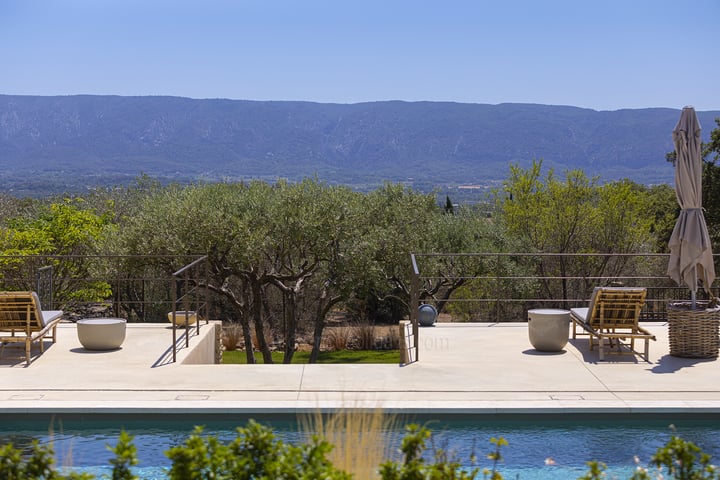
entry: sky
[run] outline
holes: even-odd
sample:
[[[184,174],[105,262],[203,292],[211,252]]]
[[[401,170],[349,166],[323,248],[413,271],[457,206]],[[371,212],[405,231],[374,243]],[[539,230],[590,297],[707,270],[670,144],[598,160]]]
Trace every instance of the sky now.
[[[720,62],[716,61],[720,23],[720,0],[197,0],[0,0],[0,94],[33,95],[107,94],[128,96],[163,95],[187,97],[351,103],[388,100],[569,105],[600,110],[659,107],[681,108],[691,104],[699,111],[720,110]]]

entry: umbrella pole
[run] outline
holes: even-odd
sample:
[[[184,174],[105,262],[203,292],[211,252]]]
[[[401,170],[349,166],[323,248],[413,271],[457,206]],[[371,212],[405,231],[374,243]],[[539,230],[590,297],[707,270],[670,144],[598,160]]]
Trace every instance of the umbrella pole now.
[[[691,309],[693,309],[694,310],[696,306],[696,291],[694,288],[691,292]]]

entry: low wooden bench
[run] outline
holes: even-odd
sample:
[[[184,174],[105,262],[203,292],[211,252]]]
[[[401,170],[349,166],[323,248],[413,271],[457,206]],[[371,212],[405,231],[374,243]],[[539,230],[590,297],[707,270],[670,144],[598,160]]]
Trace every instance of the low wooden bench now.
[[[35,292],[0,292],[0,341],[4,349],[5,345],[11,343],[25,343],[26,365],[30,365],[32,343],[39,340],[41,353],[45,352],[43,339],[50,338],[52,343],[56,343],[56,328],[62,317],[63,311],[45,311],[41,309],[39,298]]]

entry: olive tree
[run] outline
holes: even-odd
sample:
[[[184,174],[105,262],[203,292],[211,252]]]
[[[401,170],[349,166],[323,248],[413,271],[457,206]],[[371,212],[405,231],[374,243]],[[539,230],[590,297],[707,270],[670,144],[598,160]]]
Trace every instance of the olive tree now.
[[[384,304],[407,313],[410,302],[410,253],[432,250],[428,242],[434,218],[442,213],[433,195],[420,193],[399,184],[388,184],[365,195],[362,207],[367,219],[360,234],[364,241],[362,247],[366,254],[371,260],[361,277],[357,279],[356,294],[359,301],[358,309],[365,310],[364,315],[373,314],[367,311],[371,304]]]
[[[293,357],[296,332],[301,313],[298,309],[300,298],[310,291],[314,279],[320,285],[314,323],[314,358],[319,352],[319,345],[325,318],[330,309],[342,299],[341,275],[346,274],[347,256],[352,254],[353,244],[359,237],[353,233],[357,223],[357,212],[351,209],[352,195],[343,187],[330,187],[310,178],[296,184],[283,184],[279,186],[271,204],[271,214],[267,221],[271,227],[264,253],[266,260],[266,277],[272,286],[281,292],[284,302],[284,362],[289,363]]]
[[[144,200],[143,205],[122,230],[123,247],[126,252],[158,254],[208,254],[211,280],[204,287],[220,296],[231,306],[242,329],[248,362],[254,362],[253,339],[262,353],[266,364],[272,362],[265,325],[273,326],[273,291],[279,292],[283,307],[282,337],[284,345],[284,362],[290,362],[294,351],[295,338],[299,317],[315,315],[314,328],[317,347],[324,323],[324,318],[331,307],[349,295],[348,273],[360,257],[356,245],[362,242],[362,236],[355,231],[361,223],[359,197],[343,187],[331,187],[310,179],[296,184],[282,182],[272,185],[262,182],[184,186],[173,186],[158,190]],[[313,305],[316,309],[309,314],[301,311],[304,305]],[[319,299],[314,302],[300,300],[313,294]]]

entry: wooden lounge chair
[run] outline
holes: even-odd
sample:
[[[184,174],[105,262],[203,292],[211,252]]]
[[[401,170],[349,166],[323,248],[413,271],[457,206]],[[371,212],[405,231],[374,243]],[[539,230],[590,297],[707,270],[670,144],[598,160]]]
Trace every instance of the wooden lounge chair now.
[[[577,326],[582,327],[584,332],[578,334],[588,334],[590,343],[590,351],[594,346],[596,337],[599,350],[599,359],[603,361],[606,351],[606,342],[612,349],[613,343],[617,343],[618,353],[624,353],[621,349],[621,340],[629,339],[630,353],[642,355],[649,363],[649,340],[656,340],[655,336],[645,329],[638,325],[638,320],[646,299],[646,288],[617,287],[596,287],[588,308],[572,308],[570,316],[573,324],[573,340],[578,335]],[[635,340],[644,340],[644,356],[635,350]]]
[[[32,342],[39,341],[41,353],[44,352],[44,338],[51,338],[52,342],[56,343],[56,325],[61,321],[62,311],[42,311],[39,299],[35,292],[0,292],[0,339],[3,349],[7,343],[25,343],[26,364],[30,365]]]

